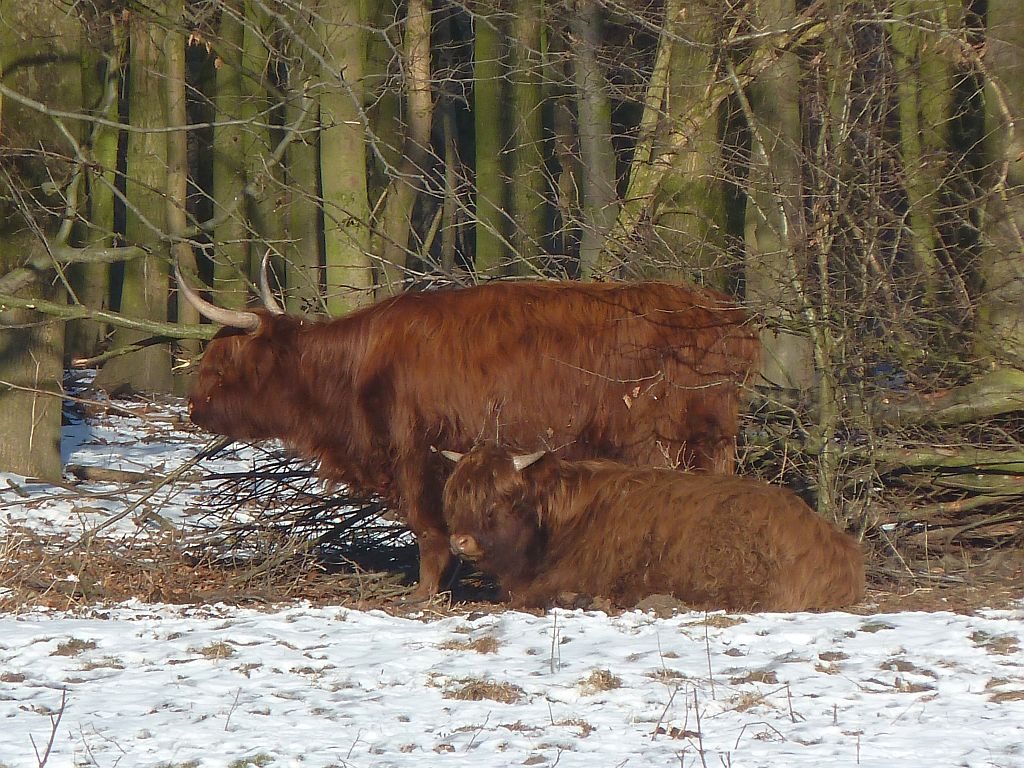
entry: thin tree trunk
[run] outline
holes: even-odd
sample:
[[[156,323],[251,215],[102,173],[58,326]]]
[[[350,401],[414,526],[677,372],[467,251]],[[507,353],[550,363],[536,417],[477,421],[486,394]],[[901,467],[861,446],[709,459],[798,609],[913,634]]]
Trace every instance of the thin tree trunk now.
[[[583,173],[582,196],[582,237],[579,256],[580,271],[584,278],[592,278],[599,269],[600,253],[608,233],[618,214],[618,200],[616,190],[616,157],[612,140],[611,105],[607,92],[607,79],[597,60],[597,51],[602,39],[602,9],[596,0],[578,0],[571,22],[573,42],[581,164]]]
[[[285,231],[279,201],[284,193],[280,165],[271,161],[271,155],[275,142],[272,127],[276,111],[271,109],[270,87],[270,70],[273,65],[275,55],[270,49],[267,38],[273,27],[260,4],[247,4],[246,21],[243,34],[242,68],[245,75],[242,82],[243,98],[242,115],[245,120],[250,149],[245,156],[246,212],[252,238],[260,243],[250,243],[248,271],[249,275],[258,275],[263,256],[268,248],[277,248]]]
[[[57,481],[62,476],[61,441],[61,395],[65,326],[31,309],[0,308],[0,470]],[[75,189],[66,188],[67,201],[44,186],[49,179],[67,180],[74,168],[62,158],[73,155],[71,145],[50,118],[9,100],[0,102],[0,129],[5,147],[26,148],[20,163],[6,165],[0,175],[0,277],[27,263],[49,262],[46,238],[59,240],[68,229],[39,210],[36,201],[55,206],[67,205],[69,220],[81,213],[74,208]],[[76,112],[82,110],[81,68],[73,55],[79,40],[78,21],[56,5],[2,1],[0,5],[0,76],[6,86],[30,94],[52,108]],[[40,283],[21,288],[18,298],[56,299],[53,290]],[[31,53],[41,49],[55,55],[65,43],[70,55],[42,63],[31,63]],[[20,63],[18,68],[7,70],[8,63]]]
[[[900,128],[900,147],[906,178],[904,182],[909,206],[907,223],[912,234],[911,243],[919,295],[924,306],[935,307],[938,264],[936,255],[943,247],[937,212],[943,201],[944,180],[952,169],[949,162],[949,125],[953,117],[953,64],[947,49],[947,41],[951,39],[951,25],[958,20],[958,6],[962,7],[960,0],[895,0],[894,16],[901,20],[890,29],[896,57]]]
[[[571,88],[566,88],[548,98],[552,104],[551,133],[552,156],[557,165],[557,170],[552,181],[553,206],[558,218],[550,242],[551,253],[561,255],[558,273],[567,278],[581,275],[588,280],[594,273],[582,274],[581,243],[583,239],[584,216],[581,209],[585,192],[583,188],[589,177],[581,156],[580,148],[578,92]],[[556,56],[564,56],[564,51],[557,51]]]
[[[455,105],[449,102],[443,106],[443,122],[445,173],[445,185],[441,231],[441,249],[440,268],[445,275],[452,275],[455,266],[457,245],[461,217],[458,196],[463,175],[458,152],[458,142],[456,118],[454,113]]]
[[[638,230],[649,219],[654,203],[654,195],[663,173],[662,164],[655,162],[655,144],[657,133],[667,107],[675,26],[683,10],[683,0],[666,0],[662,28],[651,73],[647,85],[643,109],[636,131],[636,141],[629,169],[627,190],[608,238],[600,254],[596,269],[597,274],[607,277],[621,276],[627,267],[630,255],[634,252],[639,238]]]
[[[504,110],[502,52],[502,36],[498,20],[491,7],[478,2],[476,6],[477,14],[474,19],[474,78],[473,82],[476,189],[475,214],[475,270],[480,277],[493,277],[499,275],[506,264],[509,254],[506,244],[508,232],[508,219],[505,213],[507,185],[502,166],[502,152],[506,139],[502,117]]]
[[[0,470],[54,481],[62,476],[61,439],[61,405],[64,323],[48,319],[34,311],[22,309],[0,310],[0,444]],[[36,235],[25,229],[18,233],[0,230],[0,273],[6,273],[28,255],[37,255],[45,252]],[[25,296],[48,297],[53,293],[39,284],[20,292]]]
[[[81,33],[83,37],[81,67],[83,102],[90,113],[111,121],[117,121],[119,85],[124,52],[122,25],[116,20],[91,16],[82,20]],[[90,223],[79,236],[86,244],[113,245],[115,225],[114,220],[115,198],[114,194],[117,160],[118,130],[96,124],[91,129],[91,153],[94,165],[86,174],[87,196],[83,212]],[[110,266],[104,263],[75,265],[67,271],[78,301],[86,306],[104,309],[109,308]],[[66,353],[73,358],[90,358],[98,353],[107,332],[107,325],[90,319],[67,323]]]
[[[798,89],[793,85],[799,82],[799,62],[796,54],[782,52],[774,67],[762,73],[748,90],[749,102],[742,88],[738,94],[747,112],[746,117],[751,137],[751,153],[747,182],[745,298],[757,314],[765,319],[762,335],[762,374],[766,380],[782,387],[807,388],[813,383],[813,365],[810,336],[796,331],[807,326],[809,308],[803,285],[806,275],[803,212],[801,197],[801,128]],[[795,0],[758,0],[754,10],[756,29],[779,28],[795,16]]]
[[[429,0],[408,0],[403,63],[406,122],[403,154],[395,174],[390,181],[382,222],[384,275],[383,290],[387,293],[396,293],[403,288],[406,272],[413,211],[424,172],[429,146],[433,107],[431,93],[430,68],[431,15]]]
[[[172,240],[170,247],[172,257],[192,274],[196,273],[196,258],[190,244],[182,239],[186,231],[188,223],[186,204],[189,176],[187,142],[186,80],[185,39],[180,30],[170,29],[163,40],[167,75],[163,90],[165,100],[167,121],[172,126],[181,126],[181,129],[167,134],[167,181],[165,202],[167,231]],[[199,312],[179,292],[177,296],[176,313],[178,322],[193,325],[200,323]],[[187,357],[196,357],[200,350],[199,340],[183,340],[178,343]],[[184,10],[184,0],[170,0],[171,18],[180,18]],[[178,388],[183,389],[187,382],[178,382]]]
[[[709,98],[714,99],[712,85],[723,78],[722,63],[712,57],[724,28],[721,5],[713,0],[689,3],[671,28],[675,39],[671,59],[666,117],[670,124],[685,126],[690,140],[685,148],[655,145],[655,152],[671,165],[672,171],[664,177],[659,194],[659,204],[652,217],[646,256],[652,259],[653,273],[666,277],[689,278],[724,289],[728,283],[728,265],[723,263],[727,245],[725,185],[721,149],[720,111]]]
[[[246,173],[248,158],[254,151],[253,126],[229,121],[239,121],[248,113],[245,105],[244,60],[246,0],[225,0],[222,5],[215,88],[213,99],[216,114],[213,141],[213,200],[215,225],[213,238],[215,244],[213,282],[217,303],[225,307],[240,308],[246,304],[248,293],[246,279],[250,256],[250,235],[247,222]]]
[[[306,133],[288,147],[289,200],[287,214],[289,244],[286,250],[286,307],[291,312],[307,312],[326,311],[321,283],[321,237],[322,218],[318,187],[318,142],[316,133]],[[298,116],[300,108],[291,101],[297,96],[293,90],[287,112],[290,122]],[[312,119],[316,121],[318,109],[312,108]]]
[[[545,207],[548,188],[543,145],[543,32],[541,12],[543,0],[519,0],[516,5],[512,34],[512,122],[511,212],[515,226],[512,236],[516,260],[514,271],[520,274],[527,274],[536,270],[543,252],[546,229]]]
[[[976,344],[979,353],[1020,367],[1024,362],[1024,263],[1021,256],[1024,251],[1024,166],[1024,83],[1020,80],[1024,67],[1024,16],[1019,3],[1012,0],[988,0],[988,36],[985,62],[990,79],[986,93],[986,120],[985,133],[989,138],[986,148],[994,167],[983,224],[984,244],[981,267],[985,290],[980,299]]]
[[[367,189],[364,121],[360,118],[363,107],[363,79],[366,67],[367,44],[360,26],[365,15],[362,4],[337,0],[325,0],[322,5],[323,31],[328,59],[334,62],[340,71],[343,82],[331,82],[321,95],[320,176],[323,197],[325,273],[328,311],[333,315],[340,315],[372,300],[374,280],[373,267],[369,257],[370,211]]]
[[[808,251],[806,275],[801,282],[805,295],[805,327],[811,332],[817,389],[817,402],[809,441],[816,451],[816,510],[825,517],[838,518],[841,480],[838,435],[842,417],[840,375],[837,362],[841,359],[844,321],[843,291],[832,279],[833,275],[847,276],[835,262],[842,256],[836,247],[843,235],[838,208],[843,197],[840,176],[846,169],[845,138],[851,135],[852,103],[855,97],[849,77],[837,77],[835,73],[848,71],[855,56],[854,46],[849,37],[833,34],[806,53],[808,63],[798,86],[805,114],[802,137],[802,148],[805,163],[803,192],[812,203],[816,227]],[[848,18],[847,0],[826,0],[825,12],[833,18]]]
[[[304,312],[326,311],[321,283],[321,209],[319,201],[318,151],[319,88],[305,95],[305,84],[319,81],[322,75],[319,63],[309,50],[319,50],[318,41],[322,39],[322,26],[316,20],[316,15],[305,8],[297,8],[291,17],[291,27],[296,38],[289,47],[295,60],[301,62],[290,67],[288,72],[286,122],[292,126],[303,113],[303,98],[314,99],[317,105],[310,108],[310,115],[300,134],[287,148],[288,196],[286,215],[289,244],[285,248],[286,307],[291,312]]]
[[[167,135],[161,131],[147,132],[146,128],[163,129],[168,123],[163,95],[168,72],[165,48],[167,31],[163,26],[173,5],[170,0],[164,0],[149,14],[135,13],[130,21],[130,77],[128,94],[131,125],[141,130],[129,132],[127,140],[126,183],[125,195],[127,202],[126,238],[128,242],[146,247],[150,256],[126,262],[119,309],[124,314],[156,321],[166,321],[169,288],[168,269],[170,251],[167,239],[165,191],[168,187]],[[171,361],[167,344],[155,344],[138,351],[109,360],[97,376],[96,385],[114,392],[126,388],[155,392],[171,391]],[[114,347],[125,347],[141,340],[145,335],[120,328],[114,335]]]

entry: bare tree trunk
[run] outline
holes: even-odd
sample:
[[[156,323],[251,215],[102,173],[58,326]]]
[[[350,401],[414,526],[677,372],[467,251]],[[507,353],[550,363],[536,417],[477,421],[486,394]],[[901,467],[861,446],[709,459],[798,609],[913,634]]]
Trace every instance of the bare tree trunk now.
[[[424,172],[429,146],[433,106],[431,94],[430,67],[431,14],[429,0],[408,0],[403,65],[406,122],[402,156],[389,184],[382,221],[383,289],[387,294],[401,291],[405,281],[413,212]]]
[[[361,114],[363,109],[363,80],[367,63],[367,43],[360,27],[363,22],[362,5],[344,0],[327,0],[323,3],[324,35],[328,57],[338,67],[343,82],[331,82],[321,98],[320,175],[324,205],[324,227],[327,306],[331,314],[340,315],[372,300],[374,274],[370,256],[370,211],[367,189],[364,121]]]
[[[64,323],[25,309],[0,310],[0,446],[0,470],[50,480],[57,480],[62,476],[61,437],[61,406]],[[38,238],[27,229],[16,233],[4,225],[0,230],[0,273],[5,273],[28,255],[37,255],[44,250]],[[22,295],[46,298],[53,292],[37,286],[22,291]]]
[[[676,32],[691,10],[682,0],[667,0],[665,8],[665,19],[645,97],[644,110],[637,131],[637,140],[629,171],[629,183],[599,264],[600,273],[612,275],[621,274],[638,248],[645,248],[650,239],[649,228],[661,215],[662,188],[671,184],[680,166],[675,163],[681,154],[693,154],[705,127],[714,124],[725,100],[736,91],[736,83],[744,87],[766,69],[774,65],[774,49],[769,46],[755,47],[752,53],[736,63],[734,77],[719,71],[713,76],[706,72],[702,75],[705,92],[697,102],[700,108],[690,111],[688,120],[665,121],[661,119],[669,108],[668,95],[672,77],[672,59],[681,40]],[[828,27],[815,19],[805,18],[773,35],[779,49],[792,50],[817,39]],[[702,225],[717,226],[716,219],[704,219]],[[818,14],[827,19],[832,13],[818,10]],[[692,158],[690,162],[699,164],[699,158]]]
[[[946,52],[951,38],[951,25],[959,20],[960,0],[896,0],[894,13],[898,21],[890,30],[896,57],[900,128],[900,147],[906,175],[905,186],[908,199],[908,226],[912,234],[911,243],[915,260],[914,273],[921,305],[934,308],[940,299],[936,294],[939,270],[938,254],[945,246],[940,235],[939,210],[943,204],[943,191],[951,171],[949,126],[953,118],[954,64]]]
[[[476,193],[475,212],[475,268],[478,275],[491,277],[500,274],[509,256],[506,240],[508,233],[508,219],[505,213],[507,185],[502,166],[502,152],[505,145],[504,121],[501,117],[504,110],[502,52],[502,37],[498,19],[491,6],[478,1],[475,6],[477,14],[474,20],[474,66],[473,97],[474,101]]]
[[[289,244],[286,250],[286,282],[287,286],[286,305],[290,312],[327,312],[321,282],[321,243],[320,233],[323,226],[321,207],[316,203],[320,197],[318,189],[318,147],[317,134],[306,133],[288,147],[289,198],[287,213]],[[291,102],[287,111],[290,122],[298,116],[299,108]],[[312,119],[318,120],[317,110],[313,109]],[[296,98],[294,90],[289,102]]]
[[[29,309],[0,308],[0,470],[51,480],[61,478],[61,395],[65,325]],[[73,164],[62,158],[73,157],[73,148],[54,120],[12,101],[0,101],[0,126],[5,146],[25,148],[20,164],[6,163],[0,168],[0,275],[5,275],[25,263],[45,259],[54,231],[66,238],[68,229],[61,226],[60,217],[47,217],[46,206],[59,210],[66,205],[65,215],[72,219],[76,216]],[[17,2],[0,1],[0,74],[4,84],[24,93],[30,93],[49,107],[70,111],[82,110],[81,70],[75,58],[79,38],[78,21],[53,4],[41,2]],[[38,284],[19,290],[20,297],[54,299],[54,291]],[[67,189],[55,192],[46,188],[46,179],[73,179]],[[33,51],[44,50],[55,58],[33,61]],[[69,132],[74,126],[60,125]]]
[[[185,39],[180,30],[172,29],[166,33],[164,48],[167,76],[164,88],[167,121],[172,126],[181,126],[181,129],[167,134],[167,183],[165,200],[167,231],[172,240],[170,247],[172,257],[193,274],[196,270],[196,259],[190,244],[183,240],[188,224],[186,205],[189,171],[188,167],[187,134]],[[200,322],[199,312],[179,293],[176,308],[177,322],[194,325]],[[188,357],[197,356],[200,350],[199,340],[181,340],[179,345]],[[172,0],[168,5],[173,18],[180,18],[184,10],[184,0]],[[177,382],[179,391],[189,382]]]
[[[321,229],[323,225],[319,190],[318,153],[319,91],[305,95],[305,83],[321,82],[322,70],[312,51],[320,51],[323,27],[316,19],[316,13],[300,6],[290,17],[292,36],[288,48],[292,53],[293,63],[288,72],[286,122],[293,126],[303,113],[303,98],[314,99],[317,106],[313,106],[300,133],[287,148],[288,198],[286,215],[289,244],[285,247],[286,305],[290,312],[327,312],[321,282]]]
[[[245,277],[248,273],[250,257],[250,237],[245,189],[248,158],[254,151],[253,126],[238,122],[246,116],[244,79],[252,74],[244,71],[244,52],[247,3],[243,0],[224,0],[222,5],[215,88],[213,99],[216,112],[213,142],[213,198],[215,226],[212,237],[216,246],[214,253],[213,285],[218,303],[225,307],[240,308],[246,304],[248,293]]]
[[[747,303],[766,321],[761,336],[763,348],[762,374],[767,381],[782,387],[809,388],[813,382],[813,364],[810,337],[806,332],[809,307],[803,284],[807,268],[801,185],[801,130],[798,87],[800,70],[797,54],[781,53],[775,66],[759,76],[747,91],[746,117],[751,137],[751,152],[747,183],[746,239],[747,255],[745,282]],[[758,0],[754,8],[756,29],[778,29],[795,16],[795,0]]]
[[[119,83],[125,50],[121,24],[117,20],[85,12],[81,21],[82,46],[81,73],[84,104],[89,113],[113,122],[117,120],[118,111]],[[115,228],[114,220],[118,130],[97,124],[91,127],[91,152],[94,166],[86,172],[87,196],[83,212],[89,224],[78,236],[87,244],[113,245]],[[76,265],[69,269],[69,277],[77,299],[82,305],[103,309],[109,308],[110,270],[109,264],[97,263]],[[91,358],[98,353],[107,333],[107,325],[90,319],[67,323],[66,353],[73,358]]]
[[[1024,67],[1024,14],[1019,3],[1012,0],[989,0],[987,25],[988,29],[987,51],[985,61],[990,79],[985,98],[987,149],[994,165],[993,179],[985,213],[983,232],[982,273],[985,285],[980,304],[976,341],[978,352],[1020,367],[1024,364],[1024,266],[1021,256],[1024,251],[1024,173],[1021,158],[1024,154],[1024,85],[1020,79]]]
[[[841,302],[845,295],[835,282],[845,276],[840,260],[843,254],[838,245],[843,233],[837,208],[850,192],[841,185],[850,172],[845,165],[847,137],[851,134],[854,93],[851,79],[845,74],[858,63],[847,29],[839,22],[836,31],[802,53],[806,57],[795,84],[803,119],[800,132],[801,182],[801,210],[806,203],[811,209],[806,215],[814,220],[815,228],[800,239],[794,246],[794,262],[778,276],[784,280],[794,275],[793,294],[798,297],[803,329],[810,335],[814,372],[816,404],[809,428],[808,444],[815,461],[813,482],[817,492],[816,504],[819,514],[833,518],[840,516],[840,448],[836,438],[843,418],[840,362],[843,358],[842,331],[848,306]],[[826,0],[829,18],[848,20],[846,0]],[[763,6],[766,16],[786,8]],[[800,220],[795,211],[788,216],[790,221]]]
[[[270,91],[274,86],[271,80],[271,72],[276,61],[276,53],[271,50],[268,38],[274,28],[261,3],[255,3],[247,7],[243,38],[242,67],[245,76],[242,81],[243,95],[242,116],[246,122],[245,129],[249,137],[250,151],[245,155],[246,211],[252,239],[249,249],[248,274],[258,276],[262,259],[268,248],[280,250],[279,245],[284,233],[284,224],[281,214],[282,207],[279,203],[283,196],[282,170],[272,157],[275,142],[274,121],[282,116],[271,106],[276,102],[270,98]]]
[[[655,202],[655,193],[664,172],[660,167],[667,164],[656,162],[655,142],[667,108],[672,54],[675,44],[675,30],[680,16],[684,11],[683,0],[666,0],[663,20],[651,73],[648,79],[642,114],[636,130],[636,140],[628,174],[628,187],[609,236],[601,252],[597,266],[598,274],[611,277],[622,275],[629,265],[630,255],[634,253],[641,235],[639,230],[649,222]]]
[[[602,40],[603,10],[596,0],[578,0],[571,22],[573,43],[581,165],[583,170],[582,199],[582,237],[579,256],[581,274],[588,279],[596,273],[602,247],[618,212],[616,185],[616,159],[612,138],[611,105],[607,92],[607,79],[597,59],[597,52]]]
[[[713,94],[712,83],[723,78],[722,63],[713,56],[725,30],[721,4],[711,0],[688,3],[670,28],[674,37],[670,68],[666,118],[670,124],[686,126],[690,140],[684,149],[655,144],[655,151],[673,170],[665,176],[659,192],[659,205],[652,218],[646,255],[653,260],[653,269],[658,275],[692,279],[724,289],[728,283],[728,265],[723,263],[726,252],[726,207],[719,110],[708,97]]]
[[[517,261],[514,268],[517,273],[527,274],[535,270],[544,251],[544,239],[546,231],[545,208],[547,189],[543,147],[543,73],[541,0],[517,0],[512,35],[512,124],[511,212],[515,225],[512,238]]]
[[[126,238],[130,243],[146,246],[150,255],[126,263],[119,310],[124,314],[156,321],[166,321],[169,289],[168,266],[170,255],[166,223],[168,178],[167,135],[159,130],[149,132],[144,129],[164,129],[168,124],[163,94],[169,73],[165,50],[167,31],[163,26],[173,5],[169,0],[163,0],[151,15],[139,13],[132,16],[130,31],[130,52],[129,112],[132,125],[141,130],[128,133],[125,195],[128,203]],[[112,391],[128,388],[165,393],[171,389],[171,362],[167,344],[155,344],[138,351],[109,360],[97,376],[96,385]],[[114,347],[126,347],[143,339],[144,334],[120,328],[114,335]]]
[[[458,152],[457,126],[454,111],[455,107],[450,101],[443,106],[443,121],[445,176],[445,183],[441,230],[441,249],[440,268],[444,274],[451,275],[455,267],[458,237],[461,217],[458,199],[463,172]]]

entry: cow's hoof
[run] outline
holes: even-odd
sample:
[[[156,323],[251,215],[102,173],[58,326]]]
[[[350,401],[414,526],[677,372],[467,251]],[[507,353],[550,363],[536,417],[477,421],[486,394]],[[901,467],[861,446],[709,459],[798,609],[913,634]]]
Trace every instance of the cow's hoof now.
[[[422,606],[428,604],[433,601],[437,594],[437,589],[425,588],[421,585],[415,588],[412,592],[397,598],[396,602],[400,605],[417,606]]]

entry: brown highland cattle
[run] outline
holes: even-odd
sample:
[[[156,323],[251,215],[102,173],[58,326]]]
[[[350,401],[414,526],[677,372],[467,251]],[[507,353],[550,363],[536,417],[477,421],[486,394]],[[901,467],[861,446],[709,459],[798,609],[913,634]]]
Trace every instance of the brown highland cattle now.
[[[549,448],[568,458],[609,457],[639,464],[678,462],[697,468],[731,473],[738,425],[739,386],[758,362],[759,341],[744,312],[722,295],[692,286],[654,283],[496,282],[458,290],[402,294],[330,321],[317,322],[285,314],[264,294],[269,311],[227,311],[201,299],[176,270],[180,288],[203,315],[226,326],[207,347],[188,401],[192,422],[210,431],[243,440],[279,439],[304,456],[318,461],[323,478],[383,498],[416,535],[420,554],[420,581],[415,598],[434,595],[452,558],[440,500],[450,466],[431,448],[438,445],[466,451],[486,433],[532,448]]]
[[[486,444],[463,456],[445,450],[444,455],[459,462],[444,488],[444,508],[453,552],[476,563],[482,571],[496,577],[514,607],[546,607],[566,592],[606,597],[619,606],[630,607],[651,594],[669,594],[695,608],[772,611],[827,610],[854,603],[864,595],[864,566],[858,541],[821,518],[790,490],[745,477],[687,473],[665,468],[638,468],[607,460],[566,461],[546,452],[523,456]]]

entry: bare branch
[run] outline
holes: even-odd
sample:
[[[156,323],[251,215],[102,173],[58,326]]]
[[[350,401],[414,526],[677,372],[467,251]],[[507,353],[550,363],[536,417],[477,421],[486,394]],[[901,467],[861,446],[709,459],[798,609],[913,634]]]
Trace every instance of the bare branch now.
[[[68,320],[88,318],[120,327],[178,339],[198,339],[207,340],[213,338],[219,328],[209,325],[181,325],[176,323],[152,321],[128,317],[115,312],[91,308],[80,305],[66,305],[35,298],[26,298],[0,293],[0,309],[16,308],[31,309],[51,316],[59,320]]]

